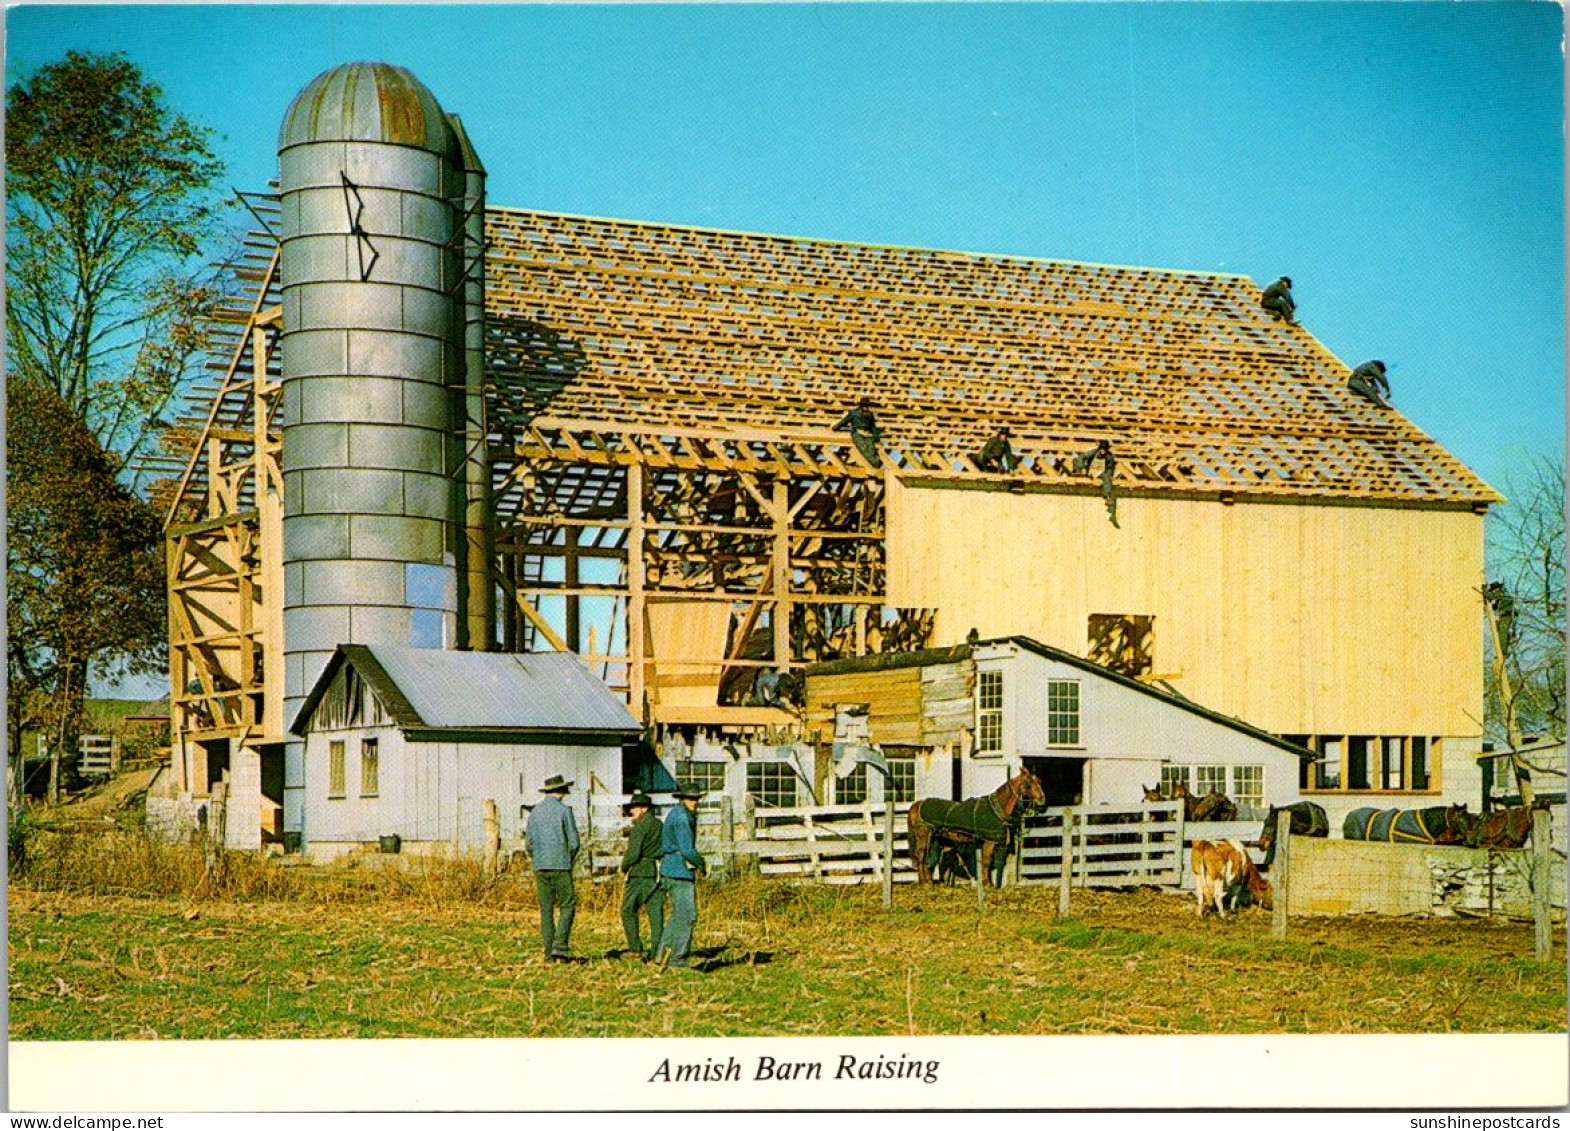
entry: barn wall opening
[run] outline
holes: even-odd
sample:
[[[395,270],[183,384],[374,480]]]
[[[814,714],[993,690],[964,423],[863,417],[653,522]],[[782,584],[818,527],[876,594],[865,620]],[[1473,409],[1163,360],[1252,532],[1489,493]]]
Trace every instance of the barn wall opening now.
[[[1084,794],[1084,770],[1088,759],[1071,757],[1025,757],[1023,761],[1024,766],[1033,772],[1041,783],[1045,797],[1044,805],[1051,807],[1080,804]]]

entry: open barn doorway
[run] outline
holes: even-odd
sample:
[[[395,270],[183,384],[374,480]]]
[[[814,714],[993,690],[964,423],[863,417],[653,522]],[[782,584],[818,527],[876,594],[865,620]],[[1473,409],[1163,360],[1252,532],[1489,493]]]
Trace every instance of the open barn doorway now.
[[[1084,793],[1084,769],[1088,759],[1068,757],[1026,757],[1022,759],[1025,767],[1033,771],[1041,783],[1045,797],[1045,807],[1056,807],[1080,804]]]

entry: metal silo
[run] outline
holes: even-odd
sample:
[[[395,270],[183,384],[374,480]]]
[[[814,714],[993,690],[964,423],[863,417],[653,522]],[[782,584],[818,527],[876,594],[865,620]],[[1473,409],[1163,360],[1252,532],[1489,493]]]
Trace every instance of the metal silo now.
[[[282,359],[285,718],[291,719],[337,644],[350,643],[450,648],[462,645],[459,574],[485,565],[467,564],[465,526],[468,504],[465,276],[465,203],[470,191],[460,139],[433,95],[407,69],[364,61],[330,69],[307,84],[287,111],[279,137],[283,300]],[[304,780],[299,745],[292,743],[285,768],[285,829],[300,830]]]

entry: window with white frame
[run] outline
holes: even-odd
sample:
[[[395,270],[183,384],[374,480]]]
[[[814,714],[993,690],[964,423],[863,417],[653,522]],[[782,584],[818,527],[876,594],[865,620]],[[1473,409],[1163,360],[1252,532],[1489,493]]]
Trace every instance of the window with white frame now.
[[[1223,765],[1200,765],[1195,767],[1194,793],[1203,796],[1213,793],[1227,793],[1227,767]]]
[[[1257,816],[1264,808],[1263,765],[1232,765],[1232,786],[1230,796],[1239,811],[1239,816]]]
[[[916,794],[916,763],[914,757],[890,757],[888,761],[889,779],[887,787],[890,792],[886,794],[886,799],[899,803],[914,801]]]
[[[797,779],[793,766],[784,762],[749,762],[747,766],[747,790],[758,808],[788,808],[797,805]]]
[[[346,751],[346,743],[341,740],[333,740],[329,742],[328,789],[328,798],[342,798],[346,796],[346,775],[345,771]]]
[[[705,795],[725,792],[727,763],[710,761],[681,760],[676,763],[677,776],[681,783],[695,788]]]
[[[979,671],[977,687],[977,733],[975,750],[977,754],[1001,753],[1003,746],[1003,672],[995,671]]]
[[[1047,686],[1047,744],[1051,746],[1078,746],[1080,742],[1080,686],[1077,680],[1049,680]]]
[[[836,779],[834,787],[836,804],[848,805],[864,804],[868,797],[869,770],[866,763],[856,765],[844,778]]]
[[[1160,790],[1166,796],[1171,798],[1174,788],[1180,783],[1192,793],[1190,767],[1179,765],[1162,765],[1161,769]]]

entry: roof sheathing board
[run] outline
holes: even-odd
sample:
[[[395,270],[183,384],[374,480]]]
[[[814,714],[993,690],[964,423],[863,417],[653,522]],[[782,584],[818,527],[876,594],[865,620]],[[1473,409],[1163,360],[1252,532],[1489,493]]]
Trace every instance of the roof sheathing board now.
[[[1497,494],[1399,413],[1378,410],[1345,389],[1347,369],[1304,330],[1273,323],[1257,304],[1258,289],[1248,278],[814,241],[504,209],[488,210],[487,303],[493,374],[504,402],[542,431],[598,425],[716,434],[764,429],[791,443],[844,441],[831,427],[860,395],[871,396],[895,468],[987,480],[967,462],[999,426],[1010,426],[1027,475],[1045,484],[1094,484],[1067,471],[1066,458],[1106,437],[1119,457],[1119,489],[1244,492],[1353,500],[1474,504],[1497,501]]]

